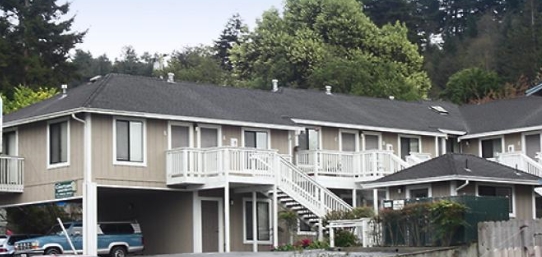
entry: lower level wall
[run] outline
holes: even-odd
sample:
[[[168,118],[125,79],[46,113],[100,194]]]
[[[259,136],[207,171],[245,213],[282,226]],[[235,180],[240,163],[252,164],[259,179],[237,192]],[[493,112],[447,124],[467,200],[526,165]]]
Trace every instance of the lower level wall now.
[[[145,241],[145,247],[144,254],[188,253],[193,252],[193,231],[192,192],[173,192],[163,191],[141,190],[118,189],[100,188],[98,194],[98,221],[124,221],[126,220],[137,221],[140,225]]]

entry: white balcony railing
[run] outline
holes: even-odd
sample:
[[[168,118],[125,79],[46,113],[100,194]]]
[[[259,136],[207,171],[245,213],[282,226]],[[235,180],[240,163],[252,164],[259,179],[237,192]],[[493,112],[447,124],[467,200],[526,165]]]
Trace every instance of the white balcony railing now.
[[[515,168],[527,173],[541,177],[542,177],[542,164],[534,160],[521,152],[506,152],[497,154],[497,157],[492,160],[502,164],[510,167]]]
[[[243,148],[225,147],[219,147],[215,148],[200,149],[190,148],[181,148],[170,150],[166,152],[166,162],[168,179],[170,178],[181,177],[185,179],[201,179],[229,175],[249,177],[263,177],[270,178],[274,177],[274,171],[272,165],[276,152],[272,150],[260,150]]]
[[[392,151],[380,150],[371,150],[359,152],[346,152],[323,150],[309,150],[307,151],[300,151],[297,155],[297,165],[300,169],[309,174],[329,176],[350,177],[380,177],[391,174],[410,166],[409,164],[397,156]]]
[[[9,192],[22,193],[24,189],[24,180],[23,167],[24,159],[20,157],[6,156],[0,156],[0,192],[4,193]]]

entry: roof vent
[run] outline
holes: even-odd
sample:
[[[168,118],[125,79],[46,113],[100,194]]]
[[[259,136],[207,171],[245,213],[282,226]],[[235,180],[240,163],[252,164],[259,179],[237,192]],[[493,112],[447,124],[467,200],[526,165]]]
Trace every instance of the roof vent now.
[[[67,96],[67,84],[63,84],[61,85],[62,93],[62,98]]]
[[[394,96],[390,95],[389,98],[390,100],[394,100],[396,98]]]
[[[174,83],[174,78],[175,74],[171,72],[170,72],[166,75],[168,75],[167,82],[170,83]]]
[[[102,76],[100,75],[96,75],[98,76],[95,76],[89,79],[89,82],[93,83],[100,79]]]
[[[327,96],[328,95],[332,95],[331,91],[332,87],[333,86],[325,86]]]
[[[272,92],[277,92],[278,90],[278,81],[277,79],[273,79],[272,81],[273,89],[272,87]]]
[[[441,106],[432,106],[429,108],[436,112],[442,115],[446,115],[450,113],[449,112]]]

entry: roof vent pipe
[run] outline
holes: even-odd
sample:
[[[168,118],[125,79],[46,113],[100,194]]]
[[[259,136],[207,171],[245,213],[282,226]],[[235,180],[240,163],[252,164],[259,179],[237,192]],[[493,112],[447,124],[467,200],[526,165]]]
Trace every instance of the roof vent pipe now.
[[[67,95],[67,84],[63,84],[61,85],[62,93],[62,97],[68,96]]]
[[[328,95],[332,95],[331,91],[332,87],[330,86],[325,86],[327,96]]]
[[[170,83],[174,83],[174,76],[175,74],[171,72],[170,72],[166,75],[168,75],[167,82]]]
[[[272,87],[273,85],[272,92],[277,92],[278,90],[278,81],[277,79],[273,79],[272,82]]]

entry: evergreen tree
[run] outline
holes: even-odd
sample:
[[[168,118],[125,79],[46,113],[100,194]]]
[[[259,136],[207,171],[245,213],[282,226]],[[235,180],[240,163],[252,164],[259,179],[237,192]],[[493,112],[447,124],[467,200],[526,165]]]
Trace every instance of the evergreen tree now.
[[[235,14],[229,19],[225,28],[220,35],[218,40],[214,42],[215,57],[219,60],[222,68],[228,71],[232,71],[232,66],[231,62],[229,58],[230,54],[229,52],[232,47],[241,43],[243,39],[247,36],[248,32],[248,28],[243,22],[239,14]]]
[[[9,93],[17,84],[34,88],[43,87],[56,87],[71,80],[75,73],[75,66],[68,61],[68,53],[76,44],[81,42],[86,32],[72,32],[71,27],[75,17],[64,19],[69,9],[69,3],[58,5],[55,0],[42,0],[38,1],[24,0],[1,0],[0,5],[0,54],[3,60],[9,60],[9,64],[4,66],[0,60],[0,81],[3,91]]]

